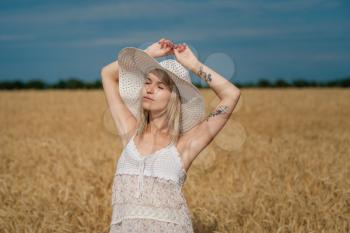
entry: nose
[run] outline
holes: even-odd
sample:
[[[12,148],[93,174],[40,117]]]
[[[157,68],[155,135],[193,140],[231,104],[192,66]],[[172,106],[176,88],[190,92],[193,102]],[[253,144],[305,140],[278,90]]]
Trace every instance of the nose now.
[[[153,93],[154,92],[154,88],[153,85],[146,85],[146,92],[149,93]]]

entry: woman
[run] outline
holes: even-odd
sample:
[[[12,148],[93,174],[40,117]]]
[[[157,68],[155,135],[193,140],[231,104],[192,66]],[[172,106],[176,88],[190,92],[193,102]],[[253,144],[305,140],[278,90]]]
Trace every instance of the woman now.
[[[240,90],[235,86],[213,70],[200,62],[186,44],[175,44],[169,40],[163,38],[144,50],[128,47],[120,51],[117,61],[107,65],[101,70],[102,82],[107,102],[124,148],[117,164],[112,190],[112,205],[113,209],[110,233],[125,232],[178,232],[193,233],[193,227],[188,207],[181,188],[185,182],[189,168],[196,157],[213,139],[226,123],[240,98]],[[216,108],[205,118],[204,100],[198,89],[191,82],[189,71],[193,72],[208,83],[209,87],[213,89],[220,101]],[[177,60],[170,59],[159,62],[155,58],[173,54]]]

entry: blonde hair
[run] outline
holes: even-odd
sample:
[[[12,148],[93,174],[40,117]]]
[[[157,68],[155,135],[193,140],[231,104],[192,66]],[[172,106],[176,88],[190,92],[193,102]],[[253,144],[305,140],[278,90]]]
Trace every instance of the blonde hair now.
[[[157,68],[150,71],[156,73],[169,88],[171,92],[171,95],[168,103],[166,107],[161,114],[165,113],[167,117],[167,121],[171,139],[171,144],[176,144],[180,135],[181,109],[181,99],[179,91],[177,87],[166,71]],[[149,111],[144,109],[143,108],[141,103],[138,112],[138,126],[136,131],[138,135],[143,135],[148,127],[149,123]],[[142,88],[138,96],[141,97],[142,93]]]

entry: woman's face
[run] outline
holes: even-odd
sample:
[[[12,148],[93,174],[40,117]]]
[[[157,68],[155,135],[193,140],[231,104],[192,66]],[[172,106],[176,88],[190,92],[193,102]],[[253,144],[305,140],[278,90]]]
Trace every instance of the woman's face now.
[[[171,93],[170,87],[165,83],[160,73],[151,71],[147,74],[144,85],[142,89],[142,105],[144,109],[154,112],[161,112],[167,105],[170,99]],[[144,97],[152,98],[148,99]]]

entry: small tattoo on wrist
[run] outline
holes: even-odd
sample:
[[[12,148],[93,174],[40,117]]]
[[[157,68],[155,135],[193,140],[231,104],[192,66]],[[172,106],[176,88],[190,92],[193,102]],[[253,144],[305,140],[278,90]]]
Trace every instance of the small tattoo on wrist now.
[[[197,73],[197,75],[201,78],[202,78],[208,83],[212,81],[211,75],[209,72],[207,75],[207,73],[203,71],[203,67],[204,66],[200,65],[199,70]]]

